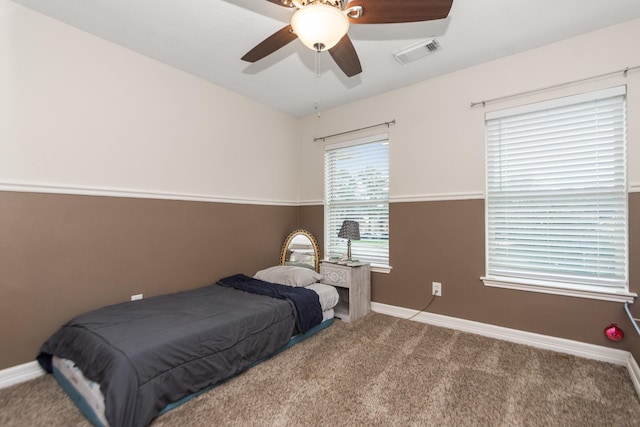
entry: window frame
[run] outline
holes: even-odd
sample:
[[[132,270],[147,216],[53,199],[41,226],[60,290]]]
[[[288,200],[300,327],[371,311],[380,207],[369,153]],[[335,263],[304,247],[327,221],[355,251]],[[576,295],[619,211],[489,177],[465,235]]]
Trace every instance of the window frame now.
[[[626,85],[606,89],[592,91],[577,95],[554,99],[486,113],[485,118],[485,252],[485,276],[480,278],[485,286],[560,295],[619,302],[633,302],[637,294],[629,292],[629,278],[628,274],[629,262],[628,229],[629,225],[628,206],[628,185],[625,178],[625,207],[626,217],[625,256],[626,269],[624,278],[626,282],[625,287],[608,287],[596,284],[570,283],[556,276],[555,280],[515,277],[508,277],[490,274],[490,238],[489,181],[490,177],[489,162],[489,147],[488,122],[495,119],[510,117],[542,110],[574,105],[598,99],[603,99],[623,95],[623,125],[625,130],[622,141],[624,153],[625,173],[627,173],[627,165],[628,161],[626,155],[627,144],[626,137]]]
[[[331,240],[329,237],[331,230],[329,230],[330,222],[330,203],[327,192],[327,154],[329,151],[380,142],[384,142],[389,145],[389,133],[383,133],[327,145],[324,148],[324,231],[325,235],[324,250],[327,258],[338,254],[332,254]],[[390,265],[390,232],[386,247],[386,263],[376,262],[363,258],[360,254],[359,258],[364,262],[371,263],[371,271],[376,272],[389,273],[392,268]],[[387,188],[387,197],[382,202],[386,204],[387,214],[387,219],[386,228],[389,229],[389,209],[390,205],[389,200],[389,192]],[[352,241],[352,253],[357,251],[358,241]],[[387,169],[387,184],[390,178],[390,173]],[[362,201],[354,201],[354,205],[362,204]],[[390,152],[387,160],[389,168],[390,160]],[[346,241],[345,245],[344,253],[346,253]],[[364,232],[361,226],[360,233]],[[343,218],[346,219],[358,219],[356,218]]]

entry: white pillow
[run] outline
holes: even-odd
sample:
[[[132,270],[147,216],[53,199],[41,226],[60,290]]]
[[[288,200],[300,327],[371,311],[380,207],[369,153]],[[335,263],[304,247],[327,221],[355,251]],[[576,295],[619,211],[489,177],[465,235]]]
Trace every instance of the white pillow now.
[[[323,276],[313,270],[307,268],[294,266],[274,266],[263,270],[258,271],[254,276],[254,278],[265,281],[278,284],[296,287],[303,287],[321,280]]]
[[[314,257],[314,255],[301,251],[299,251],[293,250],[289,258],[290,261],[301,262],[306,262],[313,261]]]

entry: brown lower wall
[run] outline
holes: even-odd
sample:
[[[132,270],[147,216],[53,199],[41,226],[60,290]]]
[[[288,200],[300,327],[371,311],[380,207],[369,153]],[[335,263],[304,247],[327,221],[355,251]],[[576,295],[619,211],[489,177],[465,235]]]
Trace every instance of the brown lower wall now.
[[[431,299],[431,285],[433,281],[441,282],[443,295],[435,300],[429,308],[429,312],[526,331],[631,351],[636,360],[640,362],[640,340],[627,317],[622,304],[588,299],[486,287],[480,279],[485,269],[484,200],[390,203],[390,263],[393,268],[390,274],[372,273],[372,301],[412,309],[422,309]],[[630,197],[629,214],[631,220],[629,236],[630,248],[630,290],[640,294],[640,193],[632,193]],[[617,344],[607,340],[603,332],[610,323],[617,323],[625,333],[625,339]],[[317,221],[321,229],[323,206],[316,206],[314,215],[310,211],[303,217],[309,222]],[[636,317],[640,317],[640,303],[631,306]]]
[[[27,193],[0,192],[0,369],[32,361],[44,340],[65,321],[82,312],[105,305],[129,300],[131,295],[141,293],[146,297],[207,285],[227,275],[238,273],[254,274],[256,270],[278,263],[281,244],[289,233],[298,226],[298,207],[268,206]]]
[[[76,314],[104,305],[128,300],[132,294],[143,293],[146,297],[205,285],[227,275],[241,272],[249,274],[278,262],[280,245],[291,230],[302,227],[309,230],[317,237],[320,248],[324,246],[322,206],[287,207],[8,192],[0,192],[0,369],[32,361],[43,341],[64,322]],[[480,200],[396,203],[390,204],[391,232],[390,260],[393,268],[390,274],[372,273],[372,299],[377,302],[420,310],[429,301],[432,280],[443,283],[443,294],[428,309],[434,313],[631,351],[640,362],[640,341],[620,304],[591,300],[485,287],[479,279],[484,273],[484,202]],[[631,290],[640,294],[640,264],[640,193],[630,195],[630,266]],[[609,323],[618,323],[627,334],[619,344],[606,340],[602,331]],[[632,306],[636,317],[640,317],[639,306]]]

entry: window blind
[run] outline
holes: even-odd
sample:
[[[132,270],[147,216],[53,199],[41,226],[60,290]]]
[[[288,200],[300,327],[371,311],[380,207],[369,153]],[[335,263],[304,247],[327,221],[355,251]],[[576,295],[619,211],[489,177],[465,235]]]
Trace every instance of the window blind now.
[[[628,286],[627,271],[628,267],[625,102],[626,87],[621,87],[537,104],[487,115],[486,125],[487,149],[487,276],[538,280],[561,287],[565,284],[595,286],[613,290],[626,290]]]
[[[389,265],[389,215],[388,211],[389,189],[389,148],[387,136],[386,135],[327,147],[325,153],[325,253],[329,256],[339,256],[347,253],[347,241],[337,236],[343,221],[346,219],[358,221],[360,228],[360,240],[352,242],[352,259],[383,265]]]

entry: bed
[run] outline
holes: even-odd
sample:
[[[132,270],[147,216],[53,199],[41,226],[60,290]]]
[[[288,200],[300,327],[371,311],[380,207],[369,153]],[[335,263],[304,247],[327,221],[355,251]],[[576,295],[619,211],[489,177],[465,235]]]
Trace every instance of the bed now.
[[[157,416],[327,327],[333,322],[333,308],[339,300],[335,288],[317,282],[321,277],[316,271],[296,266],[275,266],[258,272],[254,277],[239,274],[223,278],[211,285],[196,289],[108,306],[78,316],[66,323],[43,344],[37,360],[46,371],[53,373],[60,384],[87,418],[96,426],[146,426]]]

